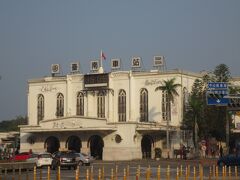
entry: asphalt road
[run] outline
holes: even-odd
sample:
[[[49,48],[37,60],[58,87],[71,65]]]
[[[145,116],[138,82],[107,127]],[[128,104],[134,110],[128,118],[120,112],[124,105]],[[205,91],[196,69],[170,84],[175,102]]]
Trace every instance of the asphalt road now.
[[[179,175],[179,180],[183,179],[185,180],[187,175],[189,180],[194,178],[194,166],[196,171],[195,172],[197,179],[199,179],[199,164],[201,164],[203,168],[203,179],[209,179],[209,175],[214,174],[213,168],[217,160],[201,160],[203,161],[195,160],[189,160],[187,161],[178,159],[168,160],[165,159],[157,161],[153,160],[129,161],[114,162],[112,161],[96,161],[90,166],[79,166],[79,180],[86,180],[87,173],[88,171],[89,180],[91,176],[95,180],[99,180],[99,174],[104,177],[102,179],[110,180],[113,176],[116,179],[124,179],[124,174],[128,180],[135,180],[138,169],[140,170],[140,175],[139,180],[146,179],[147,174],[150,179],[157,179],[158,172],[160,167],[160,173],[161,179],[176,179],[177,171]],[[4,171],[0,178],[8,180],[18,179],[25,180],[23,179],[33,180],[33,170],[21,172],[21,176],[17,170],[15,173],[10,171],[5,174]],[[62,180],[76,180],[76,170],[71,169],[71,170],[61,168],[60,172],[60,176]],[[47,179],[48,175],[48,168],[37,168],[37,180],[43,179]],[[57,179],[58,170],[50,170],[50,179],[53,180]],[[233,166],[231,169],[231,179],[240,179],[240,168],[238,171],[239,177],[235,177],[235,169]],[[222,175],[222,170],[223,169],[219,168],[219,179]],[[229,176],[229,168],[226,168],[227,176]],[[186,167],[191,168],[187,171]]]

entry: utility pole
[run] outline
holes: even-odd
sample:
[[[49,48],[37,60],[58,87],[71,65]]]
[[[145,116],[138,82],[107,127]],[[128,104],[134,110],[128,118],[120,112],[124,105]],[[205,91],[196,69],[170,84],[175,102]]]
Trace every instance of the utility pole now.
[[[226,140],[227,154],[229,154],[229,137],[230,135],[229,132],[230,134],[229,129],[230,129],[229,126],[229,119],[228,108],[226,105]]]

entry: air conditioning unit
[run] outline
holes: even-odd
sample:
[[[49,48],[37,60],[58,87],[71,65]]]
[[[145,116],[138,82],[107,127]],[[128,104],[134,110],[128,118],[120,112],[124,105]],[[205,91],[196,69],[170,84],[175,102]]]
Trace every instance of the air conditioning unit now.
[[[97,71],[99,68],[99,61],[91,61],[91,65],[90,63],[91,67],[92,72],[93,71]]]
[[[52,64],[51,67],[51,72],[52,74],[56,74],[60,73],[60,64]]]
[[[163,66],[164,64],[164,56],[154,56],[154,66]]]
[[[80,63],[78,62],[73,62],[75,63],[71,63],[71,72],[73,73],[81,71],[80,70]]]
[[[120,59],[111,59],[111,68],[114,69],[119,69],[120,67]]]
[[[133,57],[132,60],[132,66],[133,68],[137,68],[141,67],[141,57]]]

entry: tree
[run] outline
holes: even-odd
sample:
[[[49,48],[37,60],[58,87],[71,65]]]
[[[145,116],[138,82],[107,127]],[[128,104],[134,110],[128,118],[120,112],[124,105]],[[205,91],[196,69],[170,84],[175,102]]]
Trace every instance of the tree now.
[[[204,81],[199,79],[196,79],[193,85],[190,97],[188,103],[188,111],[185,112],[184,117],[183,123],[187,128],[192,130],[193,134],[193,140],[196,151],[198,150],[198,132],[201,122],[203,118],[204,102],[205,104],[203,96],[205,88]]]
[[[215,77],[215,81],[218,82],[229,82],[230,77],[231,79],[231,74],[227,65],[223,64],[220,64],[217,66],[216,67],[213,73],[214,73]]]
[[[216,82],[229,82],[230,77],[231,79],[231,74],[227,65],[223,64],[220,64],[215,68],[214,72],[216,80]],[[218,119],[223,122],[226,122],[226,138],[226,142],[227,148],[229,145],[229,120],[227,106],[225,107],[219,107],[218,115]]]
[[[27,123],[27,117],[18,116],[14,119],[10,120],[5,120],[0,122],[0,132],[18,131],[19,131],[18,125],[26,125]]]
[[[171,103],[174,103],[174,98],[175,96],[179,96],[178,91],[177,93],[177,88],[181,86],[181,84],[175,83],[176,78],[173,78],[169,80],[164,80],[162,86],[158,86],[155,90],[156,91],[160,90],[165,93],[166,93],[166,105],[167,103],[166,109],[167,119],[166,117],[167,122],[166,133],[167,144],[168,154],[169,152],[169,121],[171,121]],[[169,154],[168,155],[169,157]]]

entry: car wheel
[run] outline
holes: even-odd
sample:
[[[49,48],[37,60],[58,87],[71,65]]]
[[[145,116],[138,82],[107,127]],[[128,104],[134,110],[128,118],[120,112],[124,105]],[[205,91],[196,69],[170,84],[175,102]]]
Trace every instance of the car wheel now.
[[[55,170],[55,166],[53,165],[51,165],[51,169],[54,170]]]
[[[83,166],[84,165],[82,161],[79,161],[78,164],[79,166]]]

